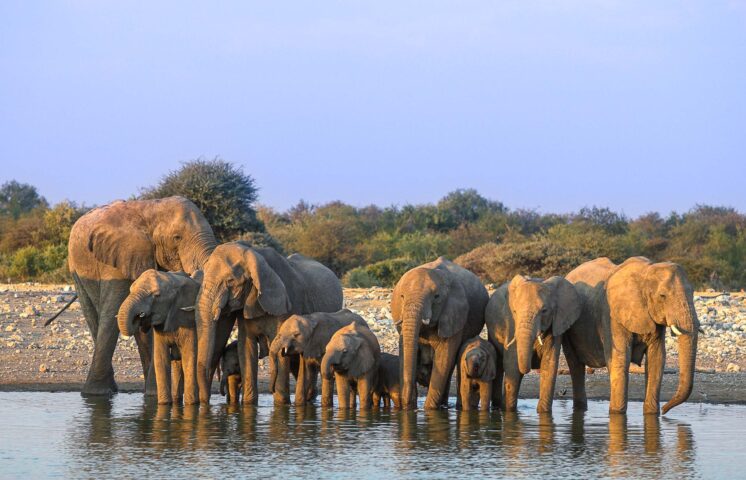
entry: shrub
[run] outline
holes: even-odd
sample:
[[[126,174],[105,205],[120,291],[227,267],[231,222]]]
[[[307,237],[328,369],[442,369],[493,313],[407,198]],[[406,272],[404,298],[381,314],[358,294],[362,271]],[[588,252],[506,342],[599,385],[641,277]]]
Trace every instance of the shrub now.
[[[389,287],[393,287],[398,281],[404,273],[422,263],[410,259],[402,258],[395,258],[374,263],[363,267],[371,277],[380,281],[380,286]]]
[[[357,267],[350,270],[343,276],[342,281],[343,286],[350,288],[369,288],[375,286],[382,286],[382,282],[367,271],[366,267]]]

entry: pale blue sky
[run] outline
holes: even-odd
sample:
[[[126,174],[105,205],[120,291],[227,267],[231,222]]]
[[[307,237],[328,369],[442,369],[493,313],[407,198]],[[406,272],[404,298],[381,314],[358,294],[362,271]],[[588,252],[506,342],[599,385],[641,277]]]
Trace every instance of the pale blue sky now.
[[[90,204],[128,197],[186,159],[217,156],[242,165],[259,182],[261,202],[284,210],[302,198],[315,203],[338,199],[357,205],[431,202],[458,187],[471,187],[510,206],[564,212],[588,205],[608,206],[634,216],[647,211],[686,210],[697,202],[746,207],[746,1],[656,2],[642,1],[264,2],[114,2],[100,1],[36,2],[4,0],[0,4],[0,182],[12,178],[34,184],[52,203],[65,198]]]

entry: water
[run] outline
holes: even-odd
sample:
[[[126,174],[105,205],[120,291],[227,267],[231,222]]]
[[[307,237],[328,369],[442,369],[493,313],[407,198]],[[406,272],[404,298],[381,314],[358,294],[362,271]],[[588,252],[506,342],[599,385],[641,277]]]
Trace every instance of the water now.
[[[270,396],[262,396],[258,408],[242,408],[217,404],[208,408],[156,406],[139,394],[120,394],[112,399],[85,400],[76,393],[32,393],[0,393],[0,478],[56,476],[63,477],[153,477],[157,475],[182,478],[195,475],[212,478],[287,476],[312,477],[465,477],[484,474],[496,477],[568,477],[679,478],[684,477],[729,478],[746,476],[745,444],[746,406],[683,404],[662,418],[641,416],[642,404],[630,403],[630,415],[609,417],[606,402],[589,402],[589,412],[574,415],[569,401],[555,401],[553,415],[537,415],[534,401],[520,401],[518,414],[440,411],[348,413],[311,407],[272,407]]]

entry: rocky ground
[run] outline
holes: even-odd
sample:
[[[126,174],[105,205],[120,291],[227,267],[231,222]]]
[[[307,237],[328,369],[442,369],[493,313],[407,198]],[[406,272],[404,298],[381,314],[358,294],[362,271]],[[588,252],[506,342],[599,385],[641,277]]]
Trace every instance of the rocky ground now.
[[[77,390],[84,381],[93,348],[93,344],[77,301],[49,327],[43,328],[44,321],[58,311],[75,293],[70,285],[8,284],[0,286],[0,390]],[[695,304],[705,335],[700,335],[697,380],[694,396],[702,400],[746,402],[746,376],[738,373],[746,368],[746,295],[709,292],[695,294]],[[345,289],[345,306],[365,317],[378,337],[385,352],[397,353],[398,339],[390,314],[390,288]],[[137,349],[133,339],[120,339],[113,359],[117,380],[122,390],[139,390],[143,379]],[[594,375],[589,375],[589,395],[602,397],[608,381],[605,372],[597,370]],[[669,337],[667,341],[667,373],[676,373],[676,340]],[[538,382],[534,373],[526,378],[522,394],[530,397]],[[558,398],[568,394],[569,375],[558,380]],[[676,375],[665,375],[663,396],[675,387]],[[636,385],[642,381],[642,375],[633,375],[630,394],[635,397]],[[266,374],[267,364],[262,360],[262,372]],[[640,373],[641,369],[633,368],[633,372]],[[599,390],[593,395],[596,383]]]

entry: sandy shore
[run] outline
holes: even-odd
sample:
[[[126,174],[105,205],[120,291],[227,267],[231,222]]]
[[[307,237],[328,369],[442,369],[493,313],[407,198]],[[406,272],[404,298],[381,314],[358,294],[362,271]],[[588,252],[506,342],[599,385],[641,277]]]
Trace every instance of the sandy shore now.
[[[77,301],[49,327],[43,328],[44,321],[60,309],[74,292],[69,285],[20,284],[16,285],[0,285],[0,391],[79,391],[87,373],[93,345]],[[694,299],[705,333],[700,338],[698,364],[694,390],[690,402],[746,403],[746,374],[739,373],[746,370],[746,302],[742,294],[725,295],[699,292]],[[384,351],[396,353],[398,342],[389,309],[390,289],[345,289],[345,306],[363,315],[379,338]],[[120,340],[114,356],[116,378],[121,392],[142,391],[143,380],[134,339]],[[662,399],[668,399],[675,390],[677,380],[675,339],[667,340],[667,368],[662,390]],[[590,398],[608,398],[608,376],[603,368],[587,376],[587,390]],[[644,377],[640,368],[633,368],[630,383],[630,399],[641,400],[644,395]],[[538,394],[538,374],[532,373],[525,377],[521,391],[521,398],[536,398]],[[556,398],[571,398],[570,376],[561,371],[556,387]],[[267,364],[262,360],[260,367],[260,389],[266,392]]]

